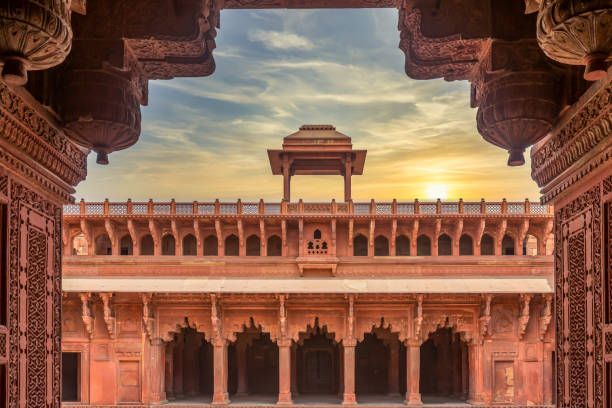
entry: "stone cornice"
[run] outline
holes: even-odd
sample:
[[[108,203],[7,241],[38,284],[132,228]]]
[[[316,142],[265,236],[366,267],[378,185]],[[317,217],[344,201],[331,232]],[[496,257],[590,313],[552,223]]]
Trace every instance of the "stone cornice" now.
[[[0,133],[2,138],[34,161],[40,164],[67,184],[73,187],[86,177],[87,153],[71,142],[66,135],[49,122],[38,110],[43,107],[34,108],[19,95],[5,84],[0,81]]]
[[[610,136],[612,132],[612,72],[609,72],[607,78],[592,85],[579,100],[561,119],[548,137],[533,147],[531,154],[532,177],[542,189],[542,202],[549,202],[570,186],[596,169],[602,164],[610,160],[612,153],[612,140]]]

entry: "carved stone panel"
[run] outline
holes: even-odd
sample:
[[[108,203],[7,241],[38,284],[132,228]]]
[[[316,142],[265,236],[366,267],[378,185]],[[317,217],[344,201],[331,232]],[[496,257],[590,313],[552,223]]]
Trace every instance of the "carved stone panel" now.
[[[601,237],[601,187],[597,185],[584,193],[556,212],[555,245],[556,300],[557,318],[557,402],[559,407],[580,407],[584,406],[603,407],[603,359],[602,332]]]
[[[8,378],[8,407],[19,407],[22,401],[27,401],[28,408],[48,407],[60,407],[61,310],[61,284],[60,280],[61,260],[61,209],[26,187],[14,181],[10,185],[11,194],[9,217],[10,221],[9,244],[9,322],[8,320],[10,334]]]
[[[494,386],[493,401],[496,403],[510,403],[514,402],[514,361],[494,361]]]

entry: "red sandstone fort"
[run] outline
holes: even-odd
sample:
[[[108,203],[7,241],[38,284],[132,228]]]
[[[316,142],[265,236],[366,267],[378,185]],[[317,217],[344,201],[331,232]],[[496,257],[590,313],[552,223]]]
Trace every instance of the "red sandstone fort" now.
[[[351,198],[351,176],[363,173],[366,150],[353,150],[350,138],[329,125],[307,126],[284,138],[282,150],[267,150],[273,174],[284,175],[284,199],[280,202],[84,202],[64,207],[63,322],[63,399],[87,405],[155,403],[207,405],[242,404],[339,404],[372,403],[376,405],[490,403],[545,406],[553,403],[554,332],[552,318],[552,208],[527,202],[354,202]],[[345,202],[290,201],[291,176],[315,174],[342,175],[345,181]]]
[[[611,408],[612,399],[612,0],[0,0],[0,406],[12,408],[58,408],[63,405],[145,407],[157,404],[273,405],[366,405],[382,408],[397,404],[481,404],[487,406],[555,406],[559,408]],[[490,143],[509,152],[508,166],[523,165],[525,149],[530,149],[531,179],[540,187],[540,202],[353,202],[350,193],[352,175],[360,174],[365,152],[353,150],[348,139],[327,127],[308,127],[286,139],[282,150],[268,152],[273,172],[284,175],[284,199],[280,202],[172,202],[74,203],[74,188],[87,176],[87,155],[96,151],[98,163],[105,164],[113,152],[135,145],[141,134],[141,105],[148,104],[148,81],[212,75],[216,67],[213,54],[223,9],[396,8],[399,46],[405,57],[405,73],[414,80],[469,81],[465,98],[475,110],[478,134],[470,144]],[[346,199],[341,202],[311,203],[290,201],[290,178],[298,174],[344,175]],[[329,143],[313,147],[319,131]]]

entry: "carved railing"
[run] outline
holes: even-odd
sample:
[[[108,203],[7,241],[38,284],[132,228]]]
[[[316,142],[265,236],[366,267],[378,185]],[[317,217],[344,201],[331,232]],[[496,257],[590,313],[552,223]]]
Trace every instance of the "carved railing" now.
[[[509,202],[505,200],[496,202],[487,202],[483,199],[479,202],[466,202],[462,200],[451,202],[443,202],[439,200],[434,202],[421,202],[417,200],[410,202],[399,202],[395,200],[387,202],[376,202],[372,200],[368,202],[305,202],[301,200],[292,203],[282,202],[264,203],[263,199],[258,202],[243,202],[239,200],[235,202],[177,202],[173,200],[166,202],[133,202],[129,200],[125,202],[86,202],[82,200],[77,204],[63,206],[64,216],[97,215],[191,215],[197,214],[218,215],[253,215],[266,214],[270,215],[321,214],[368,215],[457,214],[500,214],[543,215],[553,214],[551,206],[532,203],[528,200],[520,202]]]

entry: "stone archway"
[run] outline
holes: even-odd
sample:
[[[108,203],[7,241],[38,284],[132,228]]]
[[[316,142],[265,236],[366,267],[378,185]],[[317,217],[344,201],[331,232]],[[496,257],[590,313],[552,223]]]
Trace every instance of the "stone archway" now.
[[[300,332],[296,347],[296,387],[299,394],[306,395],[338,395],[341,389],[342,357],[340,344],[336,341],[334,333],[328,332],[326,326],[320,327],[317,318],[313,326],[308,325],[305,332]]]

